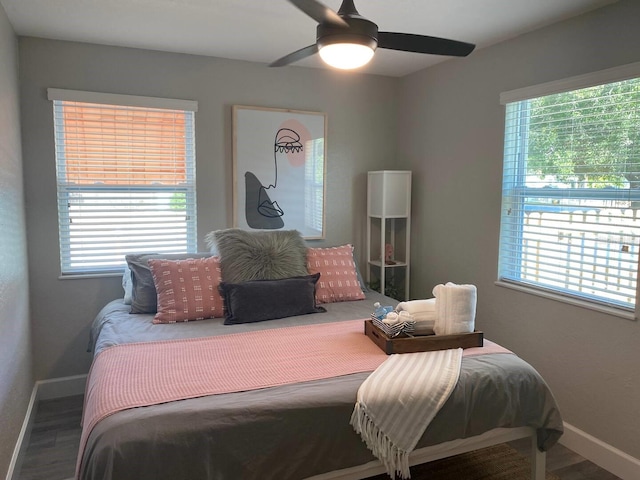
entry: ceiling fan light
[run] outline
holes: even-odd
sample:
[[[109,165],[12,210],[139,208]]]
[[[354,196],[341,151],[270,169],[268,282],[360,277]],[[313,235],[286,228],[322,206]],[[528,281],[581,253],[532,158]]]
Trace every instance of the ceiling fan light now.
[[[329,65],[341,69],[353,69],[361,67],[367,64],[372,58],[374,54],[374,49],[369,46],[356,43],[333,43],[327,45],[321,46],[319,50],[319,54],[323,61]]]

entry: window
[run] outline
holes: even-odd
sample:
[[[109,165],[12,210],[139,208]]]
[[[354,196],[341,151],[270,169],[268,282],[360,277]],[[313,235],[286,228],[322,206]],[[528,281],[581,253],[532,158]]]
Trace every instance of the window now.
[[[532,91],[519,91],[503,94],[506,115],[499,267],[499,280],[526,286],[619,309],[635,310],[640,230],[640,77],[640,68],[634,64],[635,78],[593,84],[590,80],[604,76],[580,77],[576,80],[532,88],[535,93],[558,89],[554,93],[520,99]],[[611,77],[621,73],[617,70],[608,72]]]
[[[195,252],[197,248],[196,233],[195,147],[194,142],[194,113],[197,109],[196,102],[49,89],[49,99],[53,100],[61,274],[79,274],[121,271],[125,263],[124,257],[126,253],[149,251],[160,253]]]
[[[324,155],[325,147],[323,138],[309,141],[305,147],[308,153],[305,163],[305,227],[318,232],[323,232],[323,225],[324,219],[323,215],[324,201],[324,164],[325,166]]]

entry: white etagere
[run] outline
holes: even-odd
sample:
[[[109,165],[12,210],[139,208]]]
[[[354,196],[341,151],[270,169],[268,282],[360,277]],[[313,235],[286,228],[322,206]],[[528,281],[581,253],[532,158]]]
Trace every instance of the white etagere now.
[[[378,290],[382,293],[389,292],[394,293],[398,300],[407,300],[409,295],[410,259],[411,171],[399,171],[385,170],[368,172],[367,207],[367,280],[369,284],[379,282]],[[386,245],[390,245],[393,253],[390,259],[386,262]]]

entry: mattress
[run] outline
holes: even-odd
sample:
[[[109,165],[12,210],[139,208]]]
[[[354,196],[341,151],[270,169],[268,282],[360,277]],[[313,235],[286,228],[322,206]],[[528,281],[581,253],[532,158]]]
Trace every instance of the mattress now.
[[[349,423],[359,385],[369,376],[369,372],[255,390],[213,395],[124,410],[104,418],[91,430],[81,456],[78,478],[85,480],[244,479],[302,479],[367,463],[375,459]],[[459,382],[447,401],[427,428],[416,448],[422,448],[454,440],[477,436],[497,428],[531,427],[536,430],[538,448],[544,451],[554,444],[562,433],[562,420],[554,398],[545,382],[532,366],[513,354],[498,353],[463,358]],[[238,332],[367,318],[373,309],[373,303],[393,304],[391,300],[375,292],[368,292],[365,300],[325,305],[327,312],[256,323],[226,326],[220,318],[179,324],[152,325],[153,315],[131,315],[121,300],[115,300],[104,307],[93,323],[89,348],[96,355],[112,346],[128,343],[225,335]]]

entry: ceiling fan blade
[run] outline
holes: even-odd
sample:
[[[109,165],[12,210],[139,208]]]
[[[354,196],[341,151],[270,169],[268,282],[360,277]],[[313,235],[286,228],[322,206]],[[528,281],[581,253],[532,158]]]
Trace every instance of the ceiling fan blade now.
[[[318,52],[317,43],[309,46],[305,47],[287,55],[275,61],[268,66],[270,67],[277,67],[284,66],[303,59],[312,55]]]
[[[348,27],[348,23],[343,19],[334,11],[316,0],[288,0],[290,2],[319,23],[323,24],[324,23],[332,24],[336,26]]]
[[[469,43],[430,36],[390,32],[378,32],[378,47],[388,49],[429,54],[455,56],[467,56],[474,50],[475,45]]]

